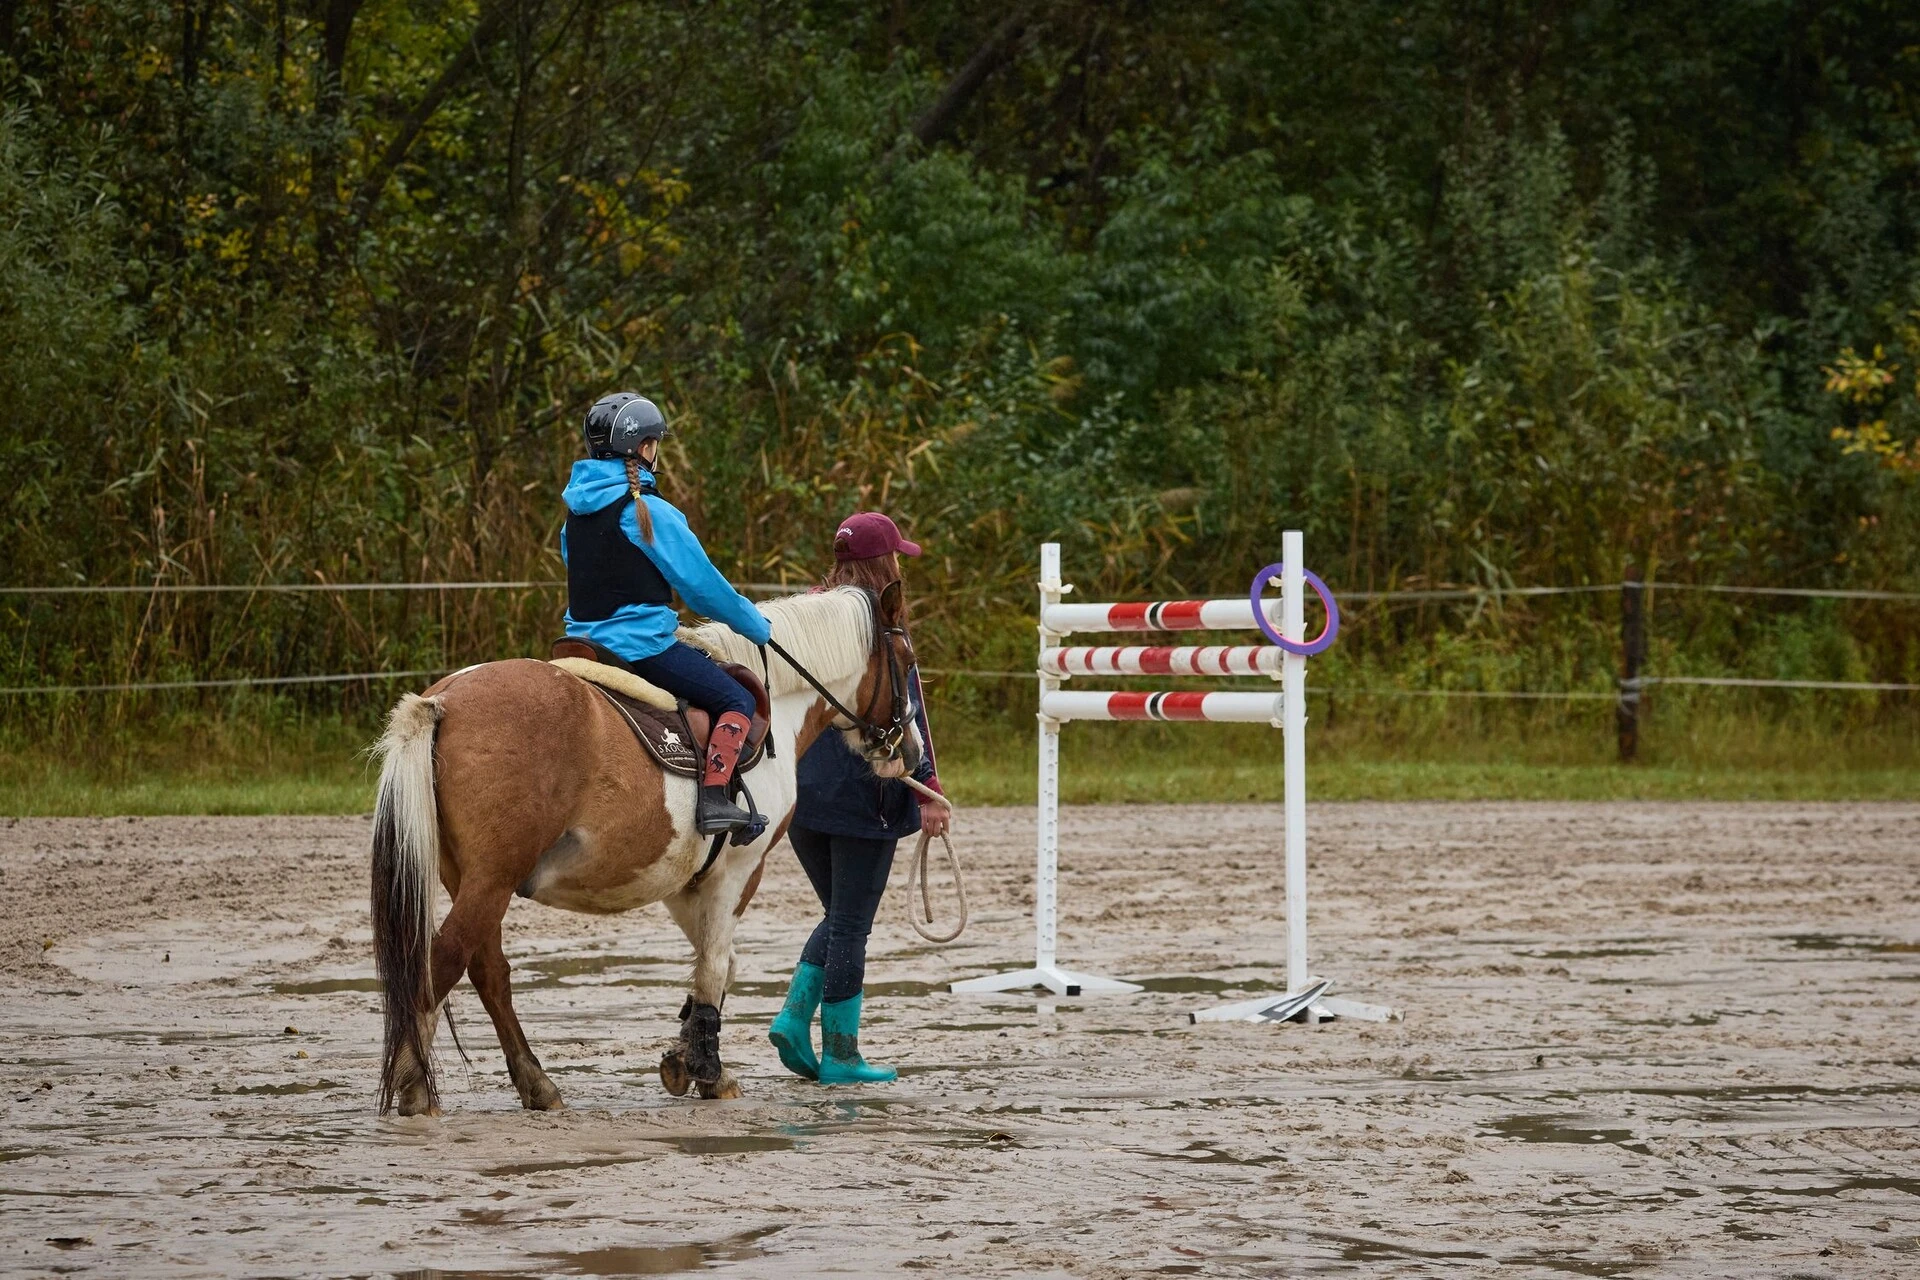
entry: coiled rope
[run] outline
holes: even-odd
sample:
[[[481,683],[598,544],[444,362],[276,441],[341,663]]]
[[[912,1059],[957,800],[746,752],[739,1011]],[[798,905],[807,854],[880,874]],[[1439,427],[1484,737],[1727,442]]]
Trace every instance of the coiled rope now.
[[[935,918],[926,874],[932,836],[923,827],[914,853],[908,862],[908,875],[905,894],[909,924],[922,939],[937,944],[950,943],[959,937],[968,923],[968,907],[960,863],[950,840],[944,833],[940,836],[953,879],[958,903],[958,918],[950,933],[937,934],[929,930]],[[955,807],[948,798],[909,777],[902,777],[902,781],[919,794],[944,806],[951,816]],[[915,911],[915,891],[917,885],[920,909]]]

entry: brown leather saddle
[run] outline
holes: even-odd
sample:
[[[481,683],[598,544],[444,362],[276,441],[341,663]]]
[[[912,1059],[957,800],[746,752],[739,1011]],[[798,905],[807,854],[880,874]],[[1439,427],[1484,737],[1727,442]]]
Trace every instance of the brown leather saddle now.
[[[711,715],[676,698],[677,709],[669,711],[637,700],[605,686],[588,681],[624,718],[645,750],[667,772],[696,779],[703,773],[705,750],[711,727]],[[761,677],[743,665],[722,662],[717,664],[746,688],[755,703],[747,740],[736,769],[736,777],[751,770],[767,752],[767,733],[770,723],[769,697]],[[552,658],[579,658],[609,666],[643,679],[628,663],[603,646],[582,638],[564,637],[552,643]]]

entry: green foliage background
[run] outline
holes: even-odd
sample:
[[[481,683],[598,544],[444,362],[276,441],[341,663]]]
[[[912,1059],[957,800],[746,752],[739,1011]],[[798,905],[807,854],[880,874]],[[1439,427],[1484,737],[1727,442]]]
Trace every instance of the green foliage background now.
[[[924,661],[939,668],[1024,666],[1035,544],[1057,537],[1085,597],[1239,593],[1288,527],[1305,528],[1313,566],[1338,587],[1609,583],[1632,564],[1673,580],[1920,589],[1913,479],[1832,439],[1871,410],[1906,440],[1920,427],[1909,316],[1920,304],[1920,10],[1903,3],[1326,3],[585,3],[556,0],[12,0],[0,6],[0,582],[18,585],[556,577],[560,489],[585,403],[617,386],[655,394],[675,422],[665,479],[722,566],[744,580],[809,580],[825,566],[827,532],[849,508],[887,508],[932,549],[914,578]],[[554,592],[268,597],[1,598],[0,685],[380,670],[532,652],[557,628]],[[1609,597],[1517,605],[1357,611],[1327,682],[1473,688],[1609,687],[1617,659]],[[1912,610],[1663,599],[1653,660],[1664,671],[1920,681]],[[1828,394],[1823,367],[1881,344],[1898,377],[1875,406]],[[97,714],[98,700],[9,699],[0,716],[40,732]],[[1911,700],[1847,697],[1827,715],[1911,726]],[[1019,686],[957,683],[950,701],[1018,710]],[[390,696],[353,688],[298,695],[301,706]]]

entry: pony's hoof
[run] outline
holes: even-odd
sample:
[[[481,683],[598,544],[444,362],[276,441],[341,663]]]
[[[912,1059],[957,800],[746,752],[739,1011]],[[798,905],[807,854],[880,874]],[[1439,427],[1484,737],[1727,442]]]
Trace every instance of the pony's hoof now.
[[[675,1097],[685,1096],[692,1085],[692,1078],[681,1050],[677,1047],[664,1054],[660,1066],[661,1080],[664,1088]]]
[[[704,1099],[715,1100],[734,1100],[744,1096],[743,1091],[737,1079],[730,1070],[723,1070],[718,1080],[711,1082],[698,1082],[699,1095]]]
[[[441,1114],[440,1108],[432,1104],[427,1090],[423,1086],[401,1090],[395,1098],[394,1109],[399,1116],[408,1117],[423,1115],[436,1116]]]
[[[522,1096],[524,1109],[542,1111],[556,1111],[565,1109],[565,1104],[558,1090],[543,1074]]]

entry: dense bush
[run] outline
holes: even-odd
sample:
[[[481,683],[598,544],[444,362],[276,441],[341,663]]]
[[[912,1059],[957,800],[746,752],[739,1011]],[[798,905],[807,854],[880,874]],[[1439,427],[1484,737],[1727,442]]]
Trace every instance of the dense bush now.
[[[1293,526],[1336,585],[1602,583],[1637,565],[1675,579],[1919,588],[1913,452],[1920,287],[1920,16],[1896,3],[1528,6],[1069,3],[993,14],[973,5],[398,3],[47,3],[0,10],[0,499],[6,584],[552,578],[558,498],[583,405],[615,385],[657,394],[676,421],[664,480],[727,569],[750,581],[815,575],[832,521],[855,505],[889,508],[934,550],[922,571],[923,649],[940,665],[1018,665],[1035,543],[1059,537],[1084,592],[1237,592]],[[9,637],[0,684],[384,669],[528,651],[555,628],[557,596],[528,593],[0,599]],[[1356,677],[1467,685],[1607,681],[1611,601],[1364,613],[1339,661]],[[1890,611],[1686,603],[1660,641],[1668,666],[1920,678],[1911,625]]]

